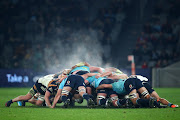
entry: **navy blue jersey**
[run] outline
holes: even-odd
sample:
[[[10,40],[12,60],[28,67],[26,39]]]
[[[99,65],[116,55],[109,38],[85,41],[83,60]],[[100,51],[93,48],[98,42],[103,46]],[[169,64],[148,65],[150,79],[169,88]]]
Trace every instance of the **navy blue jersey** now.
[[[76,89],[80,86],[85,86],[84,80],[81,76],[77,75],[71,75],[69,76],[62,81],[59,87],[59,89],[63,89],[63,87],[68,86],[72,88],[72,89]]]

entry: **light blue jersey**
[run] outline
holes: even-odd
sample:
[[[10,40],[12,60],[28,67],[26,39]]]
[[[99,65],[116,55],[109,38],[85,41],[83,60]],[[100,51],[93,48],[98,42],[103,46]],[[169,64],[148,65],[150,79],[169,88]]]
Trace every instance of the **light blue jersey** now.
[[[70,71],[70,73],[71,73],[77,70],[87,71],[90,72],[90,68],[87,66],[79,66],[81,67],[77,67]]]
[[[93,86],[95,88],[97,88],[102,80],[107,79],[105,77],[95,78],[95,76],[90,76],[92,77],[89,77],[85,80],[89,80],[88,81],[92,87]]]
[[[59,89],[63,89],[64,86],[67,80],[67,78],[66,78],[60,83],[59,88]]]
[[[112,83],[112,88],[116,93],[121,94],[125,94],[126,92],[124,85],[125,81],[126,80],[122,81],[124,80],[119,80],[119,81]]]

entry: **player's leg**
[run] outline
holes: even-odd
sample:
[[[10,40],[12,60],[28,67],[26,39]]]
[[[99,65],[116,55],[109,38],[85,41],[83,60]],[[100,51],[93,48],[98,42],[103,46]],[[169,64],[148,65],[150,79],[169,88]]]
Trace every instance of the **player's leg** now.
[[[142,87],[138,89],[138,91],[141,95],[142,96],[146,99],[139,99],[138,98],[137,103],[143,107],[149,107],[147,106],[152,107],[160,107],[160,103],[159,105],[158,100],[153,97],[151,97],[148,91],[145,87]],[[147,103],[147,102],[149,102],[148,106]]]
[[[138,105],[140,105],[142,107],[149,107],[149,99],[140,99],[137,93],[137,90],[139,90],[140,94],[144,91],[145,91],[147,90],[143,88],[142,82],[138,79],[134,78],[129,78],[131,79],[126,80],[125,85],[124,83],[125,88],[129,95],[129,97],[132,102],[135,106]],[[146,93],[145,96],[147,96]]]
[[[30,99],[34,96],[37,91],[33,88],[31,88],[27,94],[23,96],[19,96],[6,102],[5,106],[8,107],[14,102],[21,101],[26,101]]]
[[[172,108],[175,108],[179,106],[174,104],[173,104],[166,100],[166,99],[159,97],[159,96],[156,91],[154,91],[150,94],[153,98],[154,97],[158,100],[164,105],[166,105]]]
[[[69,92],[73,89],[69,86],[65,86],[62,91],[61,99],[64,104],[64,107],[67,108],[68,107],[70,103],[70,99],[68,99]]]
[[[120,107],[121,105],[122,104],[118,103],[118,99],[119,101],[118,96],[117,94],[111,94],[110,96],[110,100],[113,106],[116,107]],[[109,103],[110,105],[109,100],[107,100],[106,105],[107,107],[110,106]]]
[[[89,94],[87,94],[87,93],[84,81],[83,77],[82,77],[78,75],[79,76],[74,76],[75,80],[74,79],[75,83],[73,87],[75,89],[77,89],[81,97],[83,97],[83,100],[84,98],[87,102],[87,107],[94,107],[94,104],[95,106],[93,99],[92,101],[92,97],[91,99]]]
[[[97,95],[97,105],[101,106],[105,106],[107,99],[106,98],[107,94],[105,93],[98,92]]]
[[[150,97],[150,95],[148,91],[145,87],[139,87],[141,88],[137,87],[139,88],[138,91],[141,95],[142,96],[146,99],[149,99]]]
[[[45,96],[40,94],[38,97],[37,101],[36,101],[35,105],[39,106],[43,106],[42,105],[45,100],[44,97]]]
[[[74,101],[80,104],[83,102],[83,97],[79,94],[74,94],[73,98],[71,99]]]

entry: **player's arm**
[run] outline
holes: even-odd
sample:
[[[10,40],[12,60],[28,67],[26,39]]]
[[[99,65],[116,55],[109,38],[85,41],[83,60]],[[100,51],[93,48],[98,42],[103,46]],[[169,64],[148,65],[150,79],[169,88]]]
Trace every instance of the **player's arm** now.
[[[89,83],[89,81],[88,80],[84,80],[85,84],[88,85]]]
[[[51,107],[51,104],[49,98],[51,94],[48,90],[46,90],[45,97],[45,102],[47,103],[48,107]]]
[[[123,74],[123,72],[118,69],[113,67],[108,67],[110,68],[105,68],[105,71],[115,72],[116,73]]]
[[[87,79],[89,77],[94,76],[99,74],[97,73],[87,73],[83,75],[80,75],[85,79]]]
[[[62,90],[63,89],[58,89],[57,93],[54,99],[53,104],[51,108],[55,108],[55,107],[57,103],[60,98]]]
[[[100,77],[111,76],[113,75],[112,72],[105,72],[101,74]]]
[[[119,79],[128,79],[128,78],[127,74],[117,74],[119,75],[114,74],[114,75],[107,77],[110,79],[118,80]]]
[[[99,89],[110,88],[111,90],[112,86],[111,84],[103,84],[99,85],[96,89],[98,90]]]
[[[100,67],[92,66],[90,67],[89,67],[91,72],[96,72],[103,73],[103,69]]]

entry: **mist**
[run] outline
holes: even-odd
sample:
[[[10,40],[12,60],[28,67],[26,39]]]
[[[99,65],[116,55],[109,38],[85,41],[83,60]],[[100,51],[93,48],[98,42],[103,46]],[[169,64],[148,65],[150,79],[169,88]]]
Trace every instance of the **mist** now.
[[[54,42],[50,44],[48,44],[48,47],[44,48],[44,54],[45,64],[44,68],[48,68],[45,70],[49,73],[57,72],[62,70],[65,69],[71,68],[74,65],[80,62],[85,61],[89,63],[90,65],[95,66],[104,67],[108,67],[104,65],[103,64],[102,54],[106,54],[101,43],[102,36],[100,31],[91,29],[85,29],[75,30],[71,31],[70,29],[66,28],[61,28],[61,34],[63,35],[62,30],[64,33],[64,35],[68,33],[70,33],[68,36],[62,39],[58,38],[55,38],[55,40],[51,40]],[[110,66],[110,64],[107,65]]]

